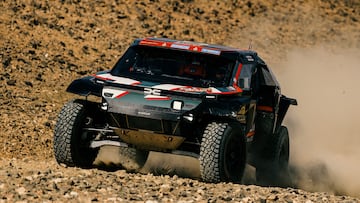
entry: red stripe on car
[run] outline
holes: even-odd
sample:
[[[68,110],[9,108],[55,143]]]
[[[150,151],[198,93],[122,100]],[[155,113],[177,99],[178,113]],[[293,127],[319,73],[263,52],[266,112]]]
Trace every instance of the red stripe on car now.
[[[105,77],[104,77],[97,75],[94,74],[93,76],[96,78],[103,80],[108,80],[113,81],[115,80]]]
[[[148,100],[157,101],[165,100],[169,100],[172,98],[168,97],[148,97],[144,99]]]
[[[141,84],[142,83],[138,81],[131,84],[133,86]]]
[[[126,91],[116,96],[115,98],[120,98],[128,94],[129,92]]]

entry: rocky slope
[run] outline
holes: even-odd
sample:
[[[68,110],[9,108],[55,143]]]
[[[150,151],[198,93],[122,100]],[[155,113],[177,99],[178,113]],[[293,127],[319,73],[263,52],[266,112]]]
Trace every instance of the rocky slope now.
[[[74,0],[40,1],[35,0],[11,1],[5,0],[0,2],[0,117],[0,141],[2,152],[0,189],[1,201],[31,200],[89,202],[87,201],[160,201],[170,202],[179,200],[187,202],[210,201],[235,201],[252,202],[277,201],[300,202],[307,200],[315,202],[360,201],[359,199],[342,196],[335,196],[329,193],[311,193],[295,189],[264,188],[229,184],[207,184],[189,179],[183,179],[179,177],[127,174],[123,171],[109,172],[98,170],[84,170],[60,167],[54,163],[52,151],[52,134],[57,114],[64,102],[75,96],[65,92],[66,87],[73,79],[102,70],[111,68],[134,38],[148,36],[155,36],[222,44],[243,48],[247,48],[251,42],[253,49],[257,50],[270,65],[276,65],[286,58],[288,51],[295,47],[306,48],[322,46],[332,50],[347,47],[360,49],[360,2],[355,0],[340,1],[334,0],[311,1],[307,0],[294,2],[286,0],[276,1],[256,1],[159,0],[135,1],[126,0],[106,1],[102,0],[86,1]]]

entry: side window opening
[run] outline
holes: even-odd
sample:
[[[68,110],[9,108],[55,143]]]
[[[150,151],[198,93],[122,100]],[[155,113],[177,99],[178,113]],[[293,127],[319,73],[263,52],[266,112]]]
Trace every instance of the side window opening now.
[[[258,69],[260,78],[260,82],[258,96],[258,104],[264,106],[275,107],[277,104],[280,93],[279,85],[275,77],[269,68],[266,66],[261,65]]]
[[[257,79],[255,79],[256,75],[256,69],[254,64],[243,64],[241,72],[238,83],[238,86],[244,90],[245,91],[250,91],[248,92],[255,91],[253,90],[258,88],[255,87]]]

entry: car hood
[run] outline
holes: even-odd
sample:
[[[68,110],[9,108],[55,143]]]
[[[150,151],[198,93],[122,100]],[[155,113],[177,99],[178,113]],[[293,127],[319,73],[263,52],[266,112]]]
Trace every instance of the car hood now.
[[[172,84],[163,84],[146,81],[138,81],[128,78],[111,75],[109,72],[102,72],[94,75],[75,80],[70,84],[66,91],[85,96],[92,94],[103,98],[104,102],[102,108],[109,112],[158,119],[179,120],[183,115],[196,113],[197,109],[204,111],[204,113],[212,114],[215,112],[220,112],[224,110],[224,105],[228,104],[229,107],[225,108],[232,112],[232,106],[239,106],[230,102],[228,95],[236,95],[241,93],[241,89],[234,87],[224,87],[220,88],[210,87],[206,88],[187,86]],[[227,102],[224,104],[220,99],[224,97]],[[235,102],[242,102],[235,99]],[[230,97],[233,98],[238,98],[240,97]],[[229,112],[224,113],[228,114]]]
[[[95,83],[103,83],[102,96],[106,101],[108,106],[107,111],[109,112],[125,114],[142,117],[146,117],[159,119],[178,120],[180,115],[193,109],[200,105],[202,101],[201,95],[206,91],[205,89],[195,88],[184,86],[169,84],[159,84],[147,82],[141,82],[127,78],[114,76],[107,73],[105,74],[95,75]],[[213,91],[219,92],[215,88]]]
[[[194,96],[197,95],[219,95],[234,94],[238,94],[242,92],[240,88],[236,86],[220,87],[196,87],[184,85],[179,85],[168,83],[162,84],[155,82],[143,81],[139,81],[132,79],[124,77],[115,76],[107,72],[105,73],[99,73],[94,76],[98,83],[106,82],[107,85],[133,89],[140,89],[144,90],[144,94],[147,95],[147,99],[152,99],[156,100],[169,99],[163,96],[167,94],[182,93],[188,95],[190,94]]]

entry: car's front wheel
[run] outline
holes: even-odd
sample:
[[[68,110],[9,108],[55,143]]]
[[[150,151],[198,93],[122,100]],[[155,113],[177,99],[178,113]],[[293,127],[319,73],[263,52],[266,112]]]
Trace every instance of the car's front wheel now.
[[[93,104],[84,100],[72,100],[65,104],[61,110],[58,117],[54,132],[54,145],[53,143],[54,154],[57,162],[70,166],[86,167],[90,167],[95,159],[98,153],[98,149],[94,149],[90,148],[90,141],[94,138],[94,134],[88,131],[84,130],[84,128],[89,127],[93,124],[94,110]]]
[[[246,146],[244,132],[242,126],[234,122],[213,122],[208,124],[204,132],[200,149],[200,158],[199,156],[201,177],[205,182],[229,182],[240,183],[243,175],[246,162]]]

